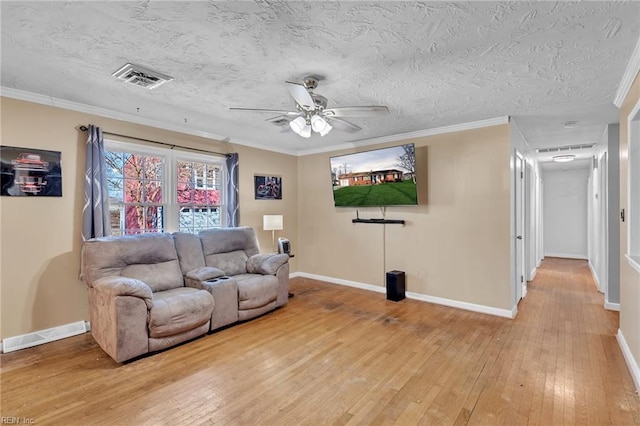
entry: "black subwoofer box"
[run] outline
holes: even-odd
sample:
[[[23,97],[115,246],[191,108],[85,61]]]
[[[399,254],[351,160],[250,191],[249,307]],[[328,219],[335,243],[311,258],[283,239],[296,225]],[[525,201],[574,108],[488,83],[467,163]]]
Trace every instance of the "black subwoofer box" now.
[[[387,300],[398,301],[405,299],[406,284],[405,283],[405,272],[403,271],[394,270],[386,273],[386,286]]]

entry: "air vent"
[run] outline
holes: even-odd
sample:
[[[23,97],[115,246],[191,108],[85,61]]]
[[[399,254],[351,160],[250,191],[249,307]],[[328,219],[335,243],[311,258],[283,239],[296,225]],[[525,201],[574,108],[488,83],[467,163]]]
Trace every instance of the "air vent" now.
[[[128,83],[146,88],[150,90],[155,88],[169,81],[173,80],[173,78],[167,75],[146,68],[135,64],[128,63],[112,74],[115,77]]]
[[[291,120],[292,119],[287,116],[283,115],[281,115],[265,120],[279,127],[289,126],[289,124]]]
[[[270,122],[277,126],[284,126],[288,125],[290,121],[285,119],[278,119]]]
[[[558,147],[546,148],[539,148],[535,150],[539,153],[553,153],[558,152],[573,151],[593,148],[596,144],[583,144],[579,145],[563,146]]]
[[[2,344],[2,351],[6,353],[47,343],[87,332],[88,327],[84,321],[80,321],[78,322],[72,323],[48,329],[30,333],[23,335],[3,339]]]

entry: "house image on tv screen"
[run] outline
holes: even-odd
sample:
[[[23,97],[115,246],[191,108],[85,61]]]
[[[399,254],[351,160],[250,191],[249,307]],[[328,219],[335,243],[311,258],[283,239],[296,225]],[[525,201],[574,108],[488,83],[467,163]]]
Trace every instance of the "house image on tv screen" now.
[[[383,170],[364,172],[341,174],[338,179],[338,185],[341,187],[347,186],[362,185],[378,184],[390,182],[402,182],[404,174],[401,170],[392,169],[390,170]]]

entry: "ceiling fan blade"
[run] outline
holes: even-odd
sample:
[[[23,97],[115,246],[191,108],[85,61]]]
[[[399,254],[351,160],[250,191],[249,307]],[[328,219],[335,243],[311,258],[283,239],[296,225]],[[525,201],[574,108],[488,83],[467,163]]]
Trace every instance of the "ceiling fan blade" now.
[[[350,122],[340,118],[332,117],[325,117],[331,126],[335,129],[352,133],[362,130],[362,128]]]
[[[296,102],[299,106],[306,110],[311,110],[315,108],[314,100],[309,93],[306,87],[302,84],[286,81],[287,87],[291,96]]]
[[[385,106],[351,106],[349,107],[341,107],[326,109],[323,110],[323,115],[330,117],[371,117],[378,116],[389,115],[389,109]]]
[[[279,110],[271,109],[249,108],[241,108],[233,107],[228,109],[231,109],[229,110],[243,111],[264,112],[274,113],[295,116],[300,115],[300,111],[295,111]]]

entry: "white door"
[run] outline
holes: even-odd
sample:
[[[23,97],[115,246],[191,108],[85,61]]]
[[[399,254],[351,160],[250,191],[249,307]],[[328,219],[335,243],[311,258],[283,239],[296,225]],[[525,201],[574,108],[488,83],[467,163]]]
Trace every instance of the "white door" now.
[[[516,150],[515,163],[515,245],[515,267],[516,304],[520,299],[526,295],[526,282],[524,278],[525,259],[524,226],[524,168],[524,157]]]

